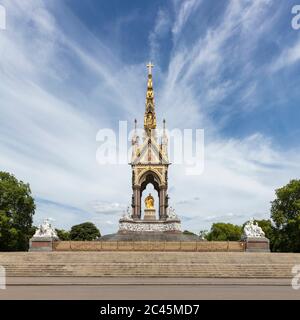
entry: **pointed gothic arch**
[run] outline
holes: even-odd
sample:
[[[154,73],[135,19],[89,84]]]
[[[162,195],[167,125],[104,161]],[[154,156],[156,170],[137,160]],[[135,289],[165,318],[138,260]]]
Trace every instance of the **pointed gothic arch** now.
[[[152,168],[146,170],[139,175],[136,179],[136,181],[134,176],[133,183],[133,194],[132,198],[133,218],[137,219],[141,219],[141,201],[143,192],[146,188],[148,184],[152,184],[157,192],[158,193],[159,207],[159,219],[162,220],[166,219],[166,214],[168,203],[167,188],[167,184],[163,176],[156,172]]]
[[[144,172],[139,179],[138,183],[141,187],[141,193],[145,190],[148,184],[151,183],[154,187],[157,192],[159,192],[160,188],[160,187],[162,184],[162,183],[161,179],[157,173],[152,170],[147,170],[149,171]]]

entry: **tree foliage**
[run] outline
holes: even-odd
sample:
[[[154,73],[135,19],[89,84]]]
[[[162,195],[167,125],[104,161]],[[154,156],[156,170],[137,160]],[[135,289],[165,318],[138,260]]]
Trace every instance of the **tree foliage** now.
[[[275,223],[274,246],[274,250],[279,251],[285,251],[300,252],[300,180],[291,180],[287,185],[283,187],[276,190],[276,199],[272,201],[271,210],[271,217]]]
[[[0,172],[0,251],[13,251],[26,250],[28,249],[29,241],[34,232],[32,225],[33,216],[35,211],[35,207],[34,200],[31,195],[31,191],[29,185],[17,180],[13,175],[5,172]]]
[[[218,223],[214,223],[211,228],[210,232],[206,235],[206,239],[210,241],[237,241],[241,239],[242,231],[242,227],[237,225],[234,225],[230,223],[224,223],[220,222]]]
[[[87,222],[80,224],[72,227],[70,233],[70,240],[81,241],[90,241],[95,240],[101,236],[100,233],[100,232],[96,226],[92,223],[90,222]]]
[[[58,238],[62,241],[69,241],[70,239],[70,231],[68,231],[61,229],[56,229],[57,234]]]

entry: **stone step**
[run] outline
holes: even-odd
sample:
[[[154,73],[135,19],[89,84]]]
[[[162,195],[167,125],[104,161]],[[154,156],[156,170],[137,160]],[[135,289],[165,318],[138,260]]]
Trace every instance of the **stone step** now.
[[[177,262],[182,261],[189,262],[193,262],[216,263],[216,262],[229,263],[237,262],[244,263],[251,263],[253,260],[257,262],[259,261],[264,262],[275,262],[282,261],[295,263],[300,262],[300,258],[299,254],[292,254],[288,255],[278,254],[260,254],[260,255],[248,253],[236,254],[231,253],[223,254],[183,253],[153,253],[149,254],[135,253],[111,253],[105,252],[97,253],[84,253],[72,253],[71,254],[59,253],[43,254],[39,253],[30,253],[18,255],[16,254],[10,254],[6,255],[0,254],[0,263],[3,263],[7,261],[22,262],[28,261],[29,262],[40,262],[44,261],[51,262],[57,262],[61,261],[66,262],[81,262],[84,258],[84,261],[94,261],[98,262],[107,260],[111,262],[142,261],[148,262],[152,260],[161,262],[165,261],[172,262]]]
[[[113,273],[115,272],[146,273],[148,272],[157,274],[168,273],[172,272],[173,273],[179,273],[177,274],[186,273],[200,272],[202,273],[215,271],[213,272],[235,272],[239,273],[250,272],[264,273],[266,274],[289,273],[291,276],[291,269],[289,268],[276,269],[267,271],[265,270],[252,268],[252,269],[247,268],[241,269],[233,269],[235,268],[227,269],[216,268],[204,269],[179,269],[175,270],[171,268],[167,269],[156,269],[144,268],[140,270],[137,270],[133,268],[90,268],[86,267],[81,269],[67,268],[51,269],[47,268],[43,268],[34,270],[24,269],[6,269],[7,274],[23,272],[35,274],[36,272],[41,273],[45,272],[49,273],[54,272],[52,273],[63,272],[73,273],[86,272],[108,272]]]
[[[211,277],[225,277],[223,278],[232,277],[240,277],[245,278],[249,277],[266,278],[292,278],[291,273],[287,272],[275,273],[243,272],[218,272],[214,271],[208,272],[180,272],[182,273],[174,272],[159,273],[151,272],[137,272],[133,274],[132,272],[111,272],[109,271],[105,272],[101,271],[101,272],[92,271],[88,272],[86,271],[84,272],[38,272],[32,273],[20,272],[6,273],[10,277],[18,277],[16,276],[25,277],[59,277],[63,276],[70,277],[82,276],[93,277],[114,277],[118,276],[135,277],[137,276],[154,277],[201,277],[205,278],[206,276]]]
[[[78,267],[83,266],[83,267],[87,266],[118,267],[123,267],[127,266],[132,267],[171,267],[184,268],[188,266],[191,267],[206,267],[206,268],[219,266],[221,268],[226,268],[230,267],[241,268],[245,267],[262,268],[264,269],[269,267],[271,268],[293,266],[294,264],[287,263],[283,264],[221,264],[223,263],[217,264],[213,264],[191,263],[157,263],[153,262],[145,263],[138,263],[136,262],[132,263],[128,262],[126,263],[79,263],[51,264],[40,263],[30,264],[26,264],[28,263],[22,264],[6,263],[1,265],[8,267],[24,268],[24,267],[28,268],[43,267],[56,267],[67,266]]]
[[[300,254],[247,253],[216,253],[166,252],[162,253],[154,252],[64,252],[39,253],[0,253],[0,265],[4,265],[8,277],[70,277],[74,276],[101,277],[171,277],[211,278],[213,277],[222,278],[292,278],[291,269],[296,264],[300,264]]]
[[[278,265],[265,266],[257,265],[245,265],[241,266],[227,265],[221,266],[223,265],[191,265],[187,264],[183,266],[177,265],[176,264],[167,266],[165,265],[150,265],[152,264],[146,265],[133,264],[131,265],[124,264],[116,265],[87,265],[89,264],[83,266],[70,264],[65,264],[67,265],[59,266],[48,265],[42,266],[43,265],[29,266],[17,266],[3,265],[7,268],[20,269],[33,269],[31,270],[45,268],[51,269],[67,267],[74,268],[85,268],[89,267],[94,268],[154,268],[175,269],[173,268],[184,269],[188,268],[192,269],[203,268],[207,269],[211,268],[230,269],[245,269],[245,268],[258,270],[259,269],[266,270],[271,269],[273,270],[292,267],[294,265],[286,265],[282,266]]]
[[[33,264],[35,265],[29,264],[18,265],[12,264],[4,264],[3,266],[7,268],[20,269],[31,269],[48,268],[75,267],[79,268],[94,267],[100,267],[105,268],[109,267],[114,268],[127,268],[125,267],[134,268],[143,268],[147,267],[158,268],[207,268],[218,268],[227,269],[231,268],[238,269],[238,268],[259,269],[265,270],[269,268],[273,269],[277,269],[291,267],[294,265],[292,264],[271,264],[273,265],[255,264],[250,265],[246,264],[241,265],[231,264],[168,264],[150,263],[146,264],[134,263],[116,263],[118,264],[110,263],[106,263],[92,264],[86,263],[84,264]]]
[[[6,271],[8,276],[12,277],[17,276],[154,276],[158,277],[163,276],[180,276],[203,277],[207,276],[224,277],[250,277],[283,277],[291,277],[291,270],[292,266],[287,266],[275,268],[271,267],[267,269],[266,268],[252,267],[247,266],[237,268],[233,266],[229,267],[215,266],[198,266],[193,268],[189,266],[185,268],[180,268],[177,266],[170,266],[166,268],[159,266],[153,267],[145,266],[139,269],[135,268],[139,266],[131,266],[121,265],[117,267],[109,266],[104,267],[92,265],[76,266],[65,265],[63,266],[51,268],[51,266],[42,266],[34,268],[20,267],[7,267]]]
[[[75,264],[127,264],[125,263],[132,264],[163,264],[161,265],[168,264],[176,264],[180,265],[193,264],[220,264],[227,265],[225,264],[246,265],[270,265],[283,264],[281,265],[299,263],[299,261],[288,261],[284,260],[274,261],[259,261],[255,260],[249,261],[227,261],[225,262],[221,260],[219,261],[190,261],[186,260],[172,261],[167,260],[165,261],[153,260],[143,261],[134,259],[125,261],[115,261],[107,259],[105,260],[92,261],[88,261],[83,259],[84,260],[78,261],[34,261],[36,260],[28,261],[14,261],[16,260],[8,261],[10,260],[4,261],[0,261],[1,265],[6,264],[22,265],[24,264],[29,265],[42,264],[46,265]]]
[[[252,269],[247,268],[241,269],[222,269],[218,268],[202,269],[187,269],[175,270],[171,268],[162,270],[154,269],[149,269],[145,268],[141,270],[136,270],[133,268],[121,268],[117,269],[111,268],[84,268],[75,270],[71,268],[64,268],[56,269],[42,268],[40,269],[31,270],[25,269],[7,269],[6,272],[7,274],[22,273],[28,273],[32,274],[39,273],[62,273],[66,272],[71,273],[79,273],[98,272],[108,273],[106,272],[112,273],[119,272],[123,273],[128,272],[136,274],[137,273],[146,273],[148,272],[157,274],[161,274],[170,273],[170,272],[179,274],[186,273],[190,273],[199,272],[203,273],[208,272],[232,272],[243,273],[247,272],[248,273],[252,272],[268,274],[272,274],[287,273],[291,276],[291,268],[287,268],[277,269],[267,271],[260,269],[256,269],[252,268]]]

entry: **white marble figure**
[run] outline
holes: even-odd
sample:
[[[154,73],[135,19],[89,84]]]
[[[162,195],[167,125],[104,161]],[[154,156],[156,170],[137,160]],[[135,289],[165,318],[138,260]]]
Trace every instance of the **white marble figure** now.
[[[176,213],[175,214],[175,209],[173,207],[169,207],[168,209],[167,216],[167,220],[178,220],[178,217]]]
[[[58,239],[58,238],[57,234],[55,230],[51,225],[49,219],[45,219],[43,223],[39,226],[34,235],[33,238],[40,238],[42,237],[47,238],[51,238]]]
[[[254,219],[251,219],[249,222],[248,221],[244,227],[244,237],[254,238],[258,238],[265,237],[265,234],[261,228],[261,227],[258,226],[257,222],[254,222]]]

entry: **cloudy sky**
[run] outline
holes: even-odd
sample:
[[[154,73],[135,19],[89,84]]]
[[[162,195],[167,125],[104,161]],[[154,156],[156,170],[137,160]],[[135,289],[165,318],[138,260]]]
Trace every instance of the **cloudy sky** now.
[[[300,108],[300,32],[291,27],[293,1],[283,0],[236,0],[136,1],[112,0],[108,1],[88,0],[0,0],[0,4],[6,9],[6,30],[0,30],[0,170],[11,172],[30,185],[37,204],[35,219],[37,225],[45,217],[53,218],[56,227],[65,228],[86,221],[93,221],[103,234],[117,231],[118,218],[131,200],[131,171],[128,165],[99,165],[96,160],[96,152],[99,147],[96,137],[98,130],[105,128],[117,129],[119,120],[128,121],[130,127],[135,117],[141,124],[143,119],[146,79],[146,64],[150,59],[154,61],[154,82],[158,123],[166,118],[169,129],[180,128],[205,129],[205,166],[202,175],[186,175],[185,165],[171,165],[169,174],[170,202],[182,220],[183,228],[196,232],[210,227],[211,223],[218,221],[241,223],[250,218],[269,218],[270,201],[274,198],[274,190],[300,175]]]

